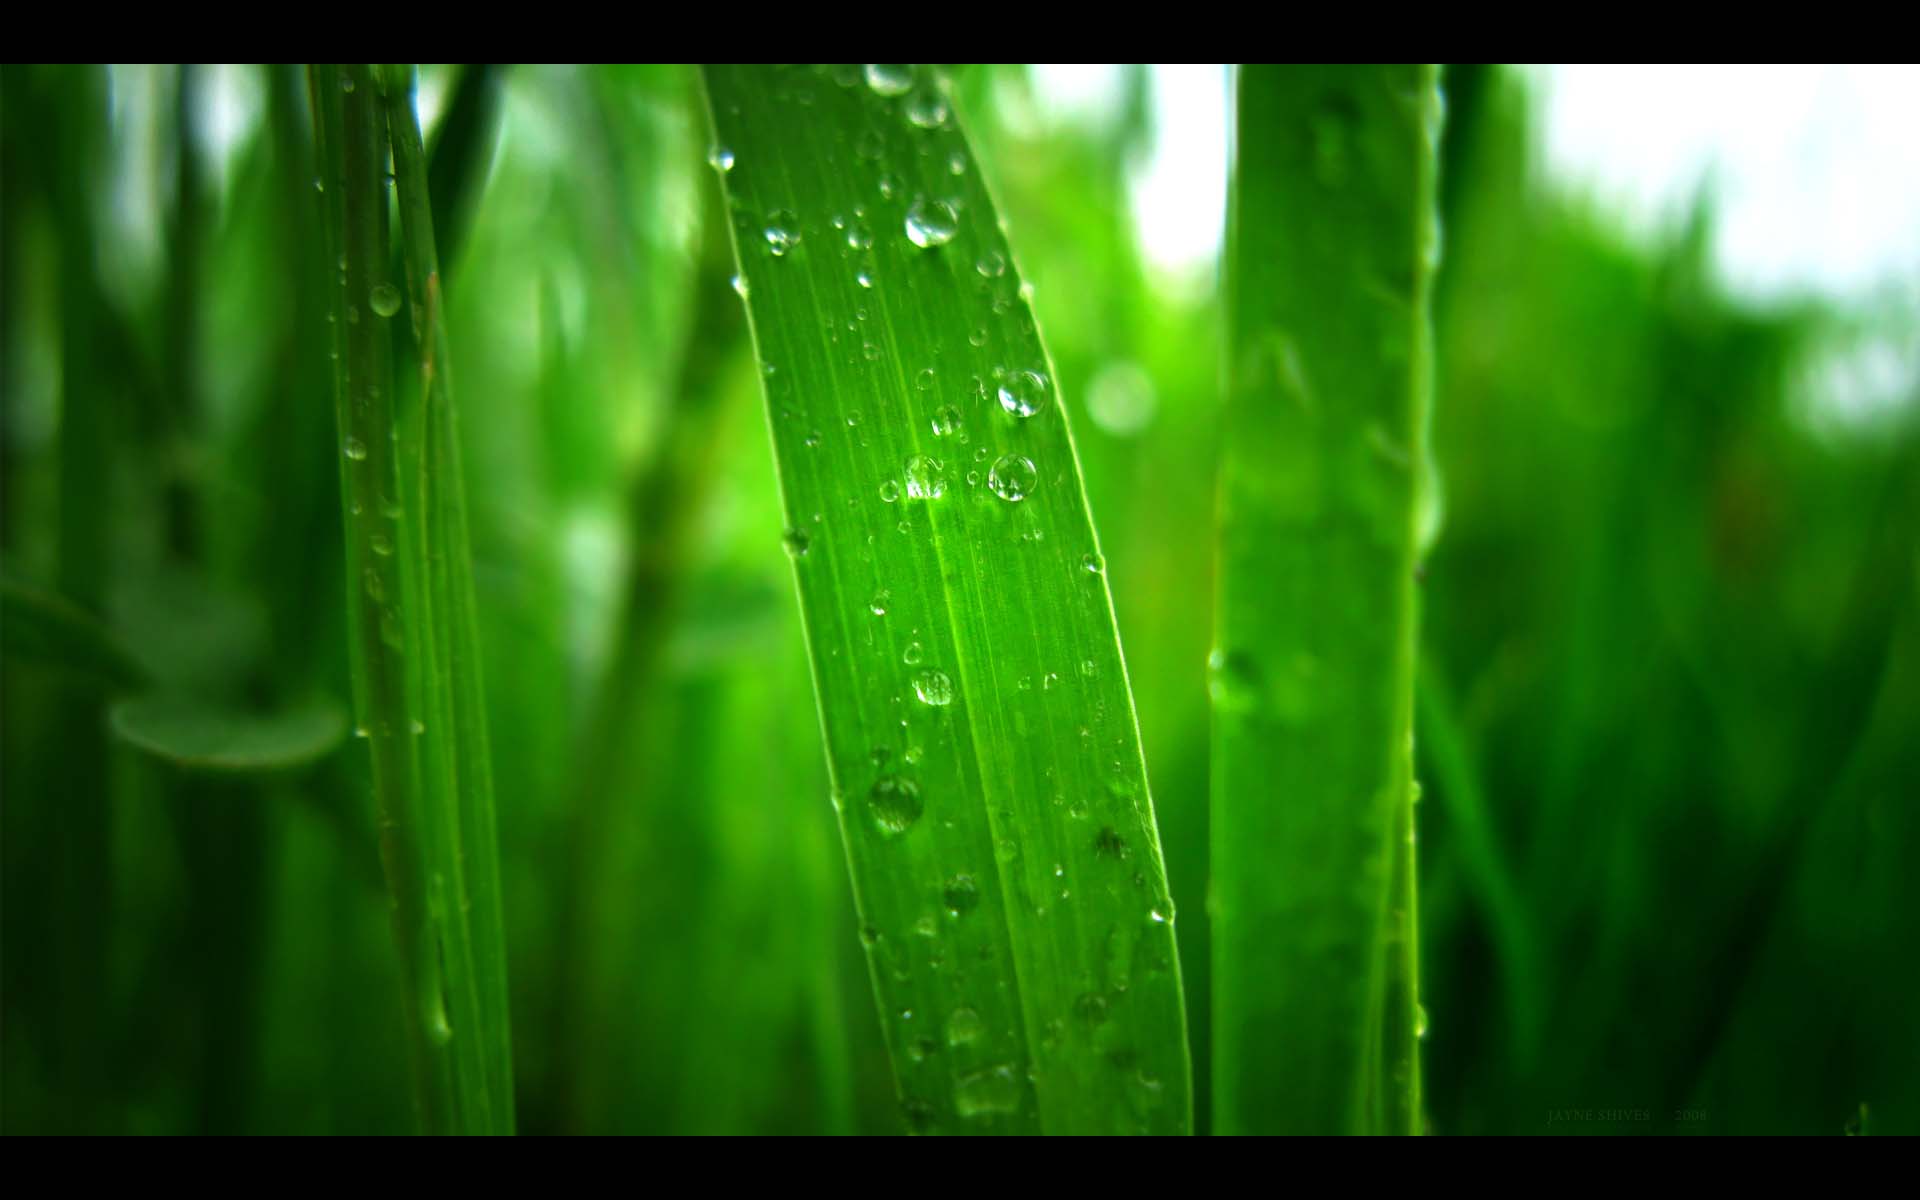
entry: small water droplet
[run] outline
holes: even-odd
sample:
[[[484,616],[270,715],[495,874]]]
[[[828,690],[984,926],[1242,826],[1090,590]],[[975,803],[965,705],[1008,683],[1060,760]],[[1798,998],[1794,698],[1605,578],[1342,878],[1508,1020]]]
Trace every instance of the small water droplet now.
[[[1019,502],[1031,493],[1037,481],[1037,472],[1031,460],[1017,454],[1005,454],[995,461],[989,473],[988,482],[992,491],[1003,500],[1010,502]]]
[[[1104,560],[1098,553],[1090,553],[1083,556],[1081,561],[1083,569],[1090,574],[1098,576],[1104,574],[1105,566]]]
[[[903,662],[908,665],[917,665],[923,661],[924,655],[924,650],[920,642],[913,641],[908,644],[903,653]]]
[[[1416,1038],[1426,1038],[1429,1027],[1429,1021],[1427,1011],[1422,1004],[1416,1004],[1414,1030]]]
[[[893,503],[899,498],[900,490],[898,482],[892,479],[887,479],[880,484],[879,492],[880,498],[887,503]]]
[[[869,87],[879,95],[891,97],[903,94],[911,88],[913,79],[912,66],[907,64],[864,64],[863,69],[864,76]]]
[[[744,300],[748,299],[750,295],[750,290],[748,282],[744,275],[737,273],[731,277],[731,286],[738,296]]]
[[[707,161],[711,167],[721,174],[725,174],[733,169],[735,162],[735,155],[731,149],[723,145],[717,143],[710,149]]]
[[[798,530],[788,530],[783,537],[783,543],[790,557],[797,559],[804,557],[809,551],[809,540],[805,534]]]
[[[398,289],[387,283],[374,285],[370,292],[370,306],[377,315],[383,318],[390,318],[398,312],[401,305],[401,296]]]
[[[954,686],[949,676],[937,669],[926,669],[918,673],[913,680],[914,690],[919,699],[925,704],[936,707],[942,707],[951,703],[954,697]]]
[[[374,554],[384,557],[389,556],[393,553],[393,547],[390,539],[385,534],[375,533],[369,539],[369,545]]]
[[[982,276],[988,278],[996,278],[1004,274],[1006,267],[1006,261],[1004,255],[996,250],[990,250],[976,262],[976,270]]]
[[[915,200],[906,215],[905,228],[907,236],[914,245],[923,249],[941,246],[951,241],[958,231],[958,217],[953,207],[946,201],[922,197]]]
[[[946,405],[937,410],[930,421],[934,435],[943,437],[951,435],[960,430],[963,424],[963,417],[959,409],[952,405]]]
[[[362,441],[355,437],[349,436],[343,441],[343,452],[348,459],[354,461],[364,461],[368,455],[367,447]]]
[[[885,617],[890,603],[890,591],[882,589],[875,593],[869,604],[869,610],[875,617]]]

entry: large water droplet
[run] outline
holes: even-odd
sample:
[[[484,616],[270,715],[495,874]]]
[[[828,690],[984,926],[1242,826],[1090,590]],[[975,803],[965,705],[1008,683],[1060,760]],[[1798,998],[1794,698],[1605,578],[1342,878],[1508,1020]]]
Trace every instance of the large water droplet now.
[[[979,893],[976,883],[970,875],[960,874],[950,878],[943,890],[943,899],[950,913],[957,916],[970,912],[979,905]]]
[[[910,242],[921,248],[931,248],[944,245],[953,239],[958,229],[958,217],[952,206],[945,201],[920,196],[910,207],[905,220],[905,229]]]
[[[909,121],[916,126],[925,129],[933,129],[945,125],[950,114],[948,102],[936,84],[928,84],[915,91],[906,103],[905,110]]]
[[[868,86],[878,94],[889,97],[904,94],[912,85],[913,74],[911,64],[865,64],[863,71]]]
[[[1011,1065],[1001,1065],[965,1076],[957,1082],[954,1094],[955,1109],[964,1119],[1012,1114],[1018,1112],[1020,1100],[1019,1078]]]
[[[875,782],[869,794],[869,806],[874,822],[884,832],[890,834],[903,834],[915,824],[924,811],[924,804],[917,786],[912,780],[893,775],[885,775]]]
[[[942,464],[926,455],[916,455],[906,461],[905,470],[908,497],[913,499],[930,500],[942,498],[945,490],[945,479]]]
[[[1016,454],[1006,454],[997,459],[989,472],[988,483],[993,492],[1002,499],[1009,502],[1019,502],[1031,493],[1037,481],[1037,471],[1032,462],[1023,456]]]
[[[376,314],[383,318],[389,318],[396,314],[401,306],[401,296],[397,288],[387,283],[379,283],[370,290],[370,306]]]
[[[998,400],[1003,410],[1023,418],[1034,416],[1046,405],[1050,389],[1047,376],[1034,370],[1018,370],[1006,375],[998,388]]]
[[[917,696],[922,702],[931,706],[940,707],[950,704],[954,697],[954,686],[950,677],[938,669],[927,669],[918,673],[912,682]]]
[[[955,1009],[949,1016],[946,1027],[946,1038],[950,1046],[959,1047],[971,1045],[980,1040],[986,1033],[985,1023],[975,1009],[964,1005]]]

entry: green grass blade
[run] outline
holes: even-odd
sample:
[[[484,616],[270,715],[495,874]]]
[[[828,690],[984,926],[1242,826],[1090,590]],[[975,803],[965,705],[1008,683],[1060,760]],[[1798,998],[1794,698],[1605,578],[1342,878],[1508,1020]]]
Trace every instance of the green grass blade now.
[[[1411,840],[1411,740],[1416,561],[1429,389],[1429,292],[1435,257],[1436,72],[1430,67],[1245,68],[1239,69],[1227,258],[1229,365],[1220,487],[1221,550],[1214,664],[1214,1064],[1216,1128],[1223,1133],[1412,1131],[1418,1122]]]
[[[909,1129],[922,1132],[1187,1132],[1191,1110],[1182,995],[1165,876],[1111,604],[1067,420],[992,202],[940,80],[925,68],[709,66],[705,73],[744,293],[754,331],[833,786],[875,988]]]
[[[347,734],[347,721],[339,704],[323,699],[273,712],[250,712],[181,697],[157,696],[124,701],[111,708],[108,723],[117,737],[163,761],[188,770],[241,773],[283,771],[309,765],[333,750]]]
[[[361,730],[369,743],[396,934],[399,940],[424,1127],[430,1132],[503,1133],[513,1131],[502,934],[490,767],[478,667],[470,556],[425,180],[424,155],[404,81],[383,81],[365,66],[320,66],[312,74],[330,242],[339,267],[334,295],[336,402],[341,442],[353,672]],[[388,322],[404,308],[418,349],[419,387],[395,396]],[[411,306],[390,274],[388,196],[383,177],[390,148],[402,223],[402,251]]]

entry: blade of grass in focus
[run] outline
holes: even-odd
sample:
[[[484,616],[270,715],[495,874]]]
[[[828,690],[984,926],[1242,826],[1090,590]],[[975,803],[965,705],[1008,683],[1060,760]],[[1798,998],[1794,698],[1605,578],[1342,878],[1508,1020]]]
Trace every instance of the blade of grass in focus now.
[[[360,729],[369,745],[396,936],[399,943],[423,1128],[434,1133],[510,1133],[514,1126],[495,824],[464,500],[423,151],[406,71],[319,65],[311,73],[329,239],[338,270],[333,312],[353,674]],[[418,381],[395,387],[389,322],[404,312],[419,369]],[[406,291],[392,275],[385,170],[391,151]]]
[[[1419,1119],[1413,894],[1411,750],[1415,593],[1429,390],[1429,293],[1437,249],[1434,165],[1439,114],[1436,71],[1428,66],[1291,68],[1244,66],[1237,73],[1227,258],[1228,390],[1219,485],[1220,554],[1213,677],[1214,1114],[1219,1133],[1415,1132]]]
[[[909,1129],[916,1132],[1180,1133],[1190,1129],[1189,1070],[1172,912],[1109,595],[1065,414],[994,208],[940,78],[926,68],[712,66],[705,71],[720,171],[758,353],[832,780],[875,990]]]

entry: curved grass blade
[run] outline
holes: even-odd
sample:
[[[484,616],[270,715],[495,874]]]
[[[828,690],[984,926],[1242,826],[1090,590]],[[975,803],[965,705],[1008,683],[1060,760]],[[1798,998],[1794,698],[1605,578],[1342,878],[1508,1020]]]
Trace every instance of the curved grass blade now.
[[[322,699],[272,712],[247,712],[183,697],[154,696],[117,703],[109,713],[110,728],[122,740],[162,760],[187,770],[244,773],[290,770],[313,763],[337,747],[347,734],[347,720],[338,703]]]
[[[1220,488],[1221,549],[1214,662],[1213,923],[1215,1121],[1221,1133],[1413,1132],[1418,1120],[1411,771],[1416,566],[1430,384],[1428,298],[1436,253],[1435,160],[1439,108],[1435,69],[1426,66],[1293,68],[1240,67],[1227,265],[1229,362]]]
[[[1112,608],[1067,419],[996,213],[940,78],[925,68],[708,66],[705,72],[722,178],[758,352],[832,782],[875,987],[909,1129],[918,1132],[1179,1133],[1190,1129],[1189,1069],[1172,913]]]
[[[368,741],[417,1073],[424,1128],[435,1133],[511,1133],[513,1118],[497,849],[464,501],[425,176],[425,159],[405,73],[386,79],[363,65],[313,67],[312,88],[331,248],[340,266],[334,294],[337,411],[341,443],[354,681],[361,731]],[[388,322],[406,308],[420,370],[418,385],[395,396]],[[387,192],[383,177],[391,150],[407,292],[391,278]]]

